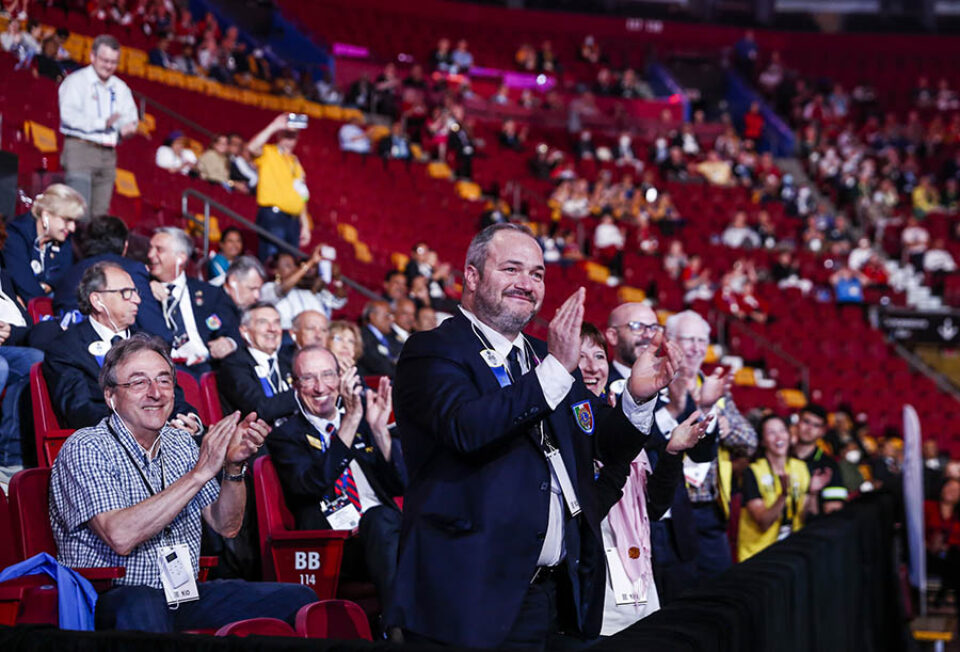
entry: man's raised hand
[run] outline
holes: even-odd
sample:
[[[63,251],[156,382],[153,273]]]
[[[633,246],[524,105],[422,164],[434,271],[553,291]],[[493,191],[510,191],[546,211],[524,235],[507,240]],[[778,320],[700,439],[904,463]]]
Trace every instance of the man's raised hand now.
[[[581,287],[575,292],[562,304],[549,324],[548,337],[548,352],[556,358],[571,375],[578,367],[580,351],[580,332],[583,320],[584,310],[585,289]]]
[[[680,369],[683,362],[683,355],[681,349],[675,344],[671,342],[665,342],[663,332],[658,332],[637,359],[632,368],[627,387],[635,401],[642,402],[653,398],[660,390],[669,385]],[[657,355],[662,346],[664,355]]]

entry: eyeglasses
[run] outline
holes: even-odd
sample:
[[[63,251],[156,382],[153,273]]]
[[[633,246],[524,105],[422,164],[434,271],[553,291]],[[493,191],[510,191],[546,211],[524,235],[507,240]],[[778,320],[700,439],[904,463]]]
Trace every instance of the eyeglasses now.
[[[317,385],[319,381],[329,384],[337,382],[341,376],[336,370],[325,370],[318,375],[306,375],[295,378],[296,383],[302,387],[307,388]]]
[[[125,388],[135,393],[144,393],[152,383],[156,384],[159,389],[166,391],[171,390],[175,385],[175,380],[170,374],[163,374],[151,380],[146,377],[139,377],[133,380],[123,383],[117,383],[116,386]]]
[[[820,428],[824,427],[825,423],[821,420],[817,419],[813,419],[806,417],[802,417],[801,420],[802,423],[813,428]]]
[[[619,325],[614,328],[627,327],[631,332],[638,333],[648,333],[655,334],[664,330],[663,326],[657,323],[648,324],[638,321],[632,321]]]
[[[128,301],[135,295],[139,297],[139,292],[137,288],[133,287],[127,287],[129,288],[111,289],[97,290],[97,292],[102,293],[120,293],[123,300]]]
[[[686,336],[682,336],[676,338],[679,343],[684,344],[695,344],[705,346],[709,345],[709,338]]]

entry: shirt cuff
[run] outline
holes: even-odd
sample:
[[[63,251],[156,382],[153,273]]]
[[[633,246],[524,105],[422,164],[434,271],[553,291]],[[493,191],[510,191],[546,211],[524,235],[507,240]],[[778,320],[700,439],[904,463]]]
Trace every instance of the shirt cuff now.
[[[627,418],[636,429],[641,432],[647,434],[651,433],[654,417],[654,410],[658,397],[657,395],[645,402],[638,405],[628,389],[622,393],[622,408],[624,413]]]
[[[679,424],[678,420],[670,414],[669,410],[665,407],[655,412],[655,419],[661,433],[668,438],[673,429]]]
[[[554,411],[564,399],[572,387],[574,379],[554,356],[548,355],[535,370],[549,408]]]

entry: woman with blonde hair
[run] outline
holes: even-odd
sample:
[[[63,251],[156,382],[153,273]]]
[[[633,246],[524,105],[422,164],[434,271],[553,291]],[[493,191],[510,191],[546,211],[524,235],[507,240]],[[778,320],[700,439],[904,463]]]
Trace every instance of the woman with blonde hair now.
[[[71,235],[75,230],[77,222],[85,215],[87,207],[84,198],[75,189],[63,184],[52,184],[35,198],[30,212],[19,216],[7,223],[7,240],[2,250],[5,270],[10,274],[17,295],[25,302],[37,297],[49,295],[53,287],[74,263]]]
[[[341,372],[356,365],[363,353],[363,346],[361,333],[357,323],[344,320],[338,320],[331,323],[329,329],[329,350],[336,356]]]

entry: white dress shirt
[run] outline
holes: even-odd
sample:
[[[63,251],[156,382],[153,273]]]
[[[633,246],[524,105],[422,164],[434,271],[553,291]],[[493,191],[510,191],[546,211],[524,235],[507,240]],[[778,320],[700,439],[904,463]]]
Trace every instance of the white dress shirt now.
[[[548,466],[551,471],[551,497],[549,508],[547,531],[537,564],[539,566],[555,566],[563,559],[564,502],[558,478],[552,468]],[[552,354],[548,354],[534,370],[540,383],[546,401],[551,411],[555,410],[568,394],[574,383],[574,378]],[[505,364],[513,346],[518,347],[521,370],[526,373],[532,368],[527,358],[526,341],[522,332],[512,341],[482,322],[471,312],[461,306],[461,311],[481,332]],[[634,426],[643,432],[649,432],[652,424],[655,399],[640,405],[636,404],[629,392],[625,392],[622,402],[624,413]]]
[[[0,289],[0,322],[6,323],[12,326],[25,327],[27,324],[14,298],[9,296]]]
[[[108,326],[99,322],[98,320],[91,316],[89,320],[91,326],[102,341],[109,345],[112,345],[112,338],[119,335],[122,339],[126,339],[129,335],[129,330],[127,329],[120,331],[114,331]]]
[[[188,365],[206,361],[210,356],[209,351],[201,338],[197,327],[192,305],[192,298],[189,294],[185,274],[181,273],[173,282],[174,286],[173,295],[177,301],[184,324],[185,331],[188,337],[188,341],[170,353],[172,358],[185,358]]]
[[[289,390],[289,386],[279,370],[277,354],[269,354],[251,346],[246,348],[254,359],[256,364],[255,369],[258,378],[266,379],[274,393],[277,394]],[[271,371],[276,368],[279,381],[279,386],[274,386],[271,376]]]
[[[358,462],[354,458],[349,465],[358,493],[361,505],[361,515],[371,509],[382,504],[362,470]],[[330,420],[312,414],[301,407],[301,412],[308,421],[317,430],[327,449],[330,445],[330,435],[327,431],[327,425],[332,423],[335,430],[339,430],[341,419],[340,411],[336,411],[334,419]]]
[[[273,304],[277,309],[281,318],[281,327],[286,330],[292,329],[292,320],[301,313],[308,310],[314,310],[324,315],[329,319],[333,311],[341,308],[347,304],[347,297],[337,297],[328,290],[324,289],[317,293],[301,288],[293,288],[285,295],[281,297],[278,292],[279,286],[276,282],[271,281],[263,285],[261,289],[261,300]]]
[[[66,77],[59,87],[60,130],[64,135],[79,138],[98,144],[113,147],[117,145],[119,137],[119,129],[126,125],[138,122],[139,116],[137,108],[129,88],[122,80],[115,76],[110,77],[106,82],[101,81],[91,65],[80,69]],[[113,113],[120,113],[120,118],[108,128],[106,122]]]

